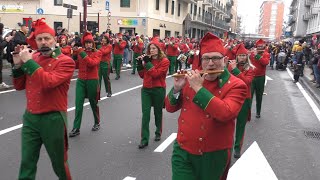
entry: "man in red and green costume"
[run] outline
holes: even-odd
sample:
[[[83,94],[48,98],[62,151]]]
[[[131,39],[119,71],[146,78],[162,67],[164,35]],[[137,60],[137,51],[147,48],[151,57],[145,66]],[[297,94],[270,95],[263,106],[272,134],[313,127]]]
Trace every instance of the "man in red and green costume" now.
[[[175,42],[175,38],[171,36],[170,41],[166,46],[166,54],[170,62],[169,71],[169,75],[172,75],[173,74],[175,70],[175,66],[178,54],[179,54],[179,49],[178,51],[179,44]]]
[[[82,118],[84,100],[87,98],[89,99],[90,105],[93,112],[94,120],[94,124],[91,131],[98,131],[100,128],[100,119],[98,101],[100,98],[100,89],[98,71],[101,58],[101,52],[96,49],[95,48],[94,40],[91,33],[85,32],[81,40],[81,42],[85,48],[80,50],[76,63],[78,64],[79,69],[78,74],[78,78],[76,84],[76,88],[75,117],[72,130],[69,134],[69,137],[74,137],[80,134],[80,129]]]
[[[236,56],[236,60],[229,60],[228,69],[231,73],[240,79],[246,84],[248,88],[247,89],[246,97],[245,101],[237,118],[236,127],[235,141],[234,148],[234,157],[236,158],[240,158],[241,154],[241,150],[243,142],[244,136],[245,128],[247,121],[250,121],[251,113],[251,84],[254,77],[253,65],[251,63],[249,57],[248,52],[245,47],[244,44],[240,44],[235,47],[234,48]]]
[[[255,76],[252,82],[251,90],[252,98],[253,100],[254,94],[255,92],[256,94],[256,118],[260,118],[261,116],[261,108],[265,81],[266,71],[266,67],[269,63],[270,59],[270,54],[266,51],[265,50],[265,42],[261,39],[256,42],[256,48],[255,52],[250,55],[250,59],[252,63],[255,67],[254,70]]]
[[[226,67],[227,59],[225,56],[225,50],[220,39],[211,33],[207,33],[200,42],[200,65],[200,69],[207,70],[224,70],[223,74],[206,74],[201,76],[198,69],[189,71],[184,77],[178,77],[174,79],[174,86],[166,97],[165,104],[167,111],[172,113],[181,109],[180,115],[178,119],[178,131],[177,140],[174,144],[172,159],[172,180],[195,180],[199,179],[203,180],[208,179],[221,180],[225,180],[229,169],[234,136],[235,124],[235,120],[241,108],[246,96],[247,90],[247,86],[243,81],[229,73]]]
[[[133,58],[133,62],[132,60],[133,65],[132,68],[133,66],[132,73],[130,74],[135,74],[135,73],[137,66],[137,59],[136,59],[137,57],[142,55],[143,50],[144,46],[144,44],[141,38],[139,37],[141,36],[136,36],[135,40],[132,44],[132,49],[134,53]]]
[[[114,79],[118,80],[120,77],[120,73],[122,61],[123,56],[125,47],[126,47],[126,41],[122,39],[122,34],[118,32],[117,37],[114,42],[114,48],[113,57],[114,57],[113,61],[116,72],[116,78]]]
[[[111,97],[112,95],[110,78],[109,77],[111,70],[111,59],[112,45],[111,45],[109,40],[109,36],[105,35],[104,36],[101,41],[101,45],[99,45],[97,49],[100,51],[102,56],[99,68],[99,77],[100,93],[101,91],[101,85],[102,79],[104,80],[105,88],[105,89],[107,93],[107,97]]]
[[[33,180],[36,178],[37,164],[42,144],[44,144],[49,156],[55,173],[60,180],[71,180],[71,176],[68,165],[67,158],[68,140],[66,135],[67,131],[67,97],[70,83],[75,67],[74,61],[69,57],[61,53],[61,47],[56,48],[55,31],[45,23],[44,18],[32,22],[32,27],[33,31],[26,42],[34,49],[38,49],[39,52],[30,52],[28,47],[18,45],[15,49],[13,57],[14,62],[13,75],[14,86],[16,90],[25,90],[27,99],[27,107],[23,117],[23,124],[21,134],[22,139],[21,143],[22,147],[22,152],[20,170],[18,180]]]

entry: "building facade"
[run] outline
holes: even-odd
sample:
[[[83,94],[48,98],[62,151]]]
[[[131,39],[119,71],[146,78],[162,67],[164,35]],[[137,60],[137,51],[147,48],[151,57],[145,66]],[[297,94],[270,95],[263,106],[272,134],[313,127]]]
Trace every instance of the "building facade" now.
[[[289,9],[289,14],[288,23],[289,31],[288,31],[291,37],[293,37],[297,39],[305,36],[307,31],[308,21],[307,16],[305,16],[309,11],[308,7],[306,5],[305,7],[306,0],[292,0],[292,2]]]
[[[305,0],[305,2],[304,4],[307,9],[307,11],[303,16],[303,20],[307,22],[306,36],[310,36],[314,34],[319,36],[320,34],[320,0]]]
[[[158,35],[162,38],[169,36],[176,36],[181,35],[195,38],[199,38],[203,36],[205,32],[210,31],[222,37],[224,32],[230,31],[230,22],[232,18],[231,11],[233,4],[233,0],[136,0],[88,0],[87,13],[87,29],[96,32],[102,32],[110,29],[114,33],[127,31],[131,34],[136,33],[151,36]],[[47,23],[56,29],[59,26],[69,29],[69,32],[81,32],[83,28],[83,4],[82,0],[1,0],[0,5],[3,9],[0,9],[0,20],[6,27],[13,28],[18,28],[18,23],[24,22],[30,25],[33,20],[44,17]],[[64,3],[78,7],[73,10],[71,18],[67,18],[67,8],[63,7]]]
[[[264,36],[274,40],[278,40],[281,38],[282,34],[283,19],[284,13],[284,3],[280,0],[271,0],[267,1],[264,1],[261,6],[260,9],[259,31],[259,34],[265,35]]]

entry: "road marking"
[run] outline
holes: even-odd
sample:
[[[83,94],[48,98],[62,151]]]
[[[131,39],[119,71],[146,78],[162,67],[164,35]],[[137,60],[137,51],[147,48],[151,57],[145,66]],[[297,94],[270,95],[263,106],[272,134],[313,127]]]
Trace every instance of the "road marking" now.
[[[270,80],[274,80],[268,76],[266,76],[265,83],[265,87],[267,85],[267,81]]]
[[[2,94],[10,92],[16,91],[16,89],[10,89],[12,90],[2,91],[1,90],[0,94]]]
[[[20,124],[15,126],[14,126],[0,131],[0,135],[6,134],[7,133],[13,131],[22,127],[22,124]],[[128,92],[142,87],[142,85],[137,85],[139,86],[136,86],[132,88],[130,88],[126,90],[121,91],[112,95],[112,97]],[[75,110],[75,107],[70,107],[72,108],[68,108],[67,111],[68,112]],[[103,96],[100,100],[100,101],[110,98],[106,96],[104,98]],[[87,102],[82,106],[87,106],[91,103]],[[171,76],[172,75],[168,76],[165,78],[170,78]]]
[[[172,133],[165,141],[154,150],[154,152],[162,152],[176,139],[177,135],[177,133]]]
[[[252,180],[278,180],[270,165],[258,145],[257,142],[253,142],[253,143],[245,152],[235,163],[230,169],[228,173],[228,176],[227,180],[237,180],[241,179]]]
[[[135,180],[137,179],[133,177],[129,177],[129,176],[123,179],[124,180]]]
[[[296,84],[301,92],[302,92],[303,95],[311,107],[313,111],[320,122],[320,111],[319,109],[312,99],[307,93],[300,83],[298,81]],[[294,80],[292,72],[287,68],[287,71],[290,77]]]

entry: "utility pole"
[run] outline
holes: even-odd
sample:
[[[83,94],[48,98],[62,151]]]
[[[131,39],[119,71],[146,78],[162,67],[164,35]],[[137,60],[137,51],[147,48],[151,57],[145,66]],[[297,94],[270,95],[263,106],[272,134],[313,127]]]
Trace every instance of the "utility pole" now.
[[[83,32],[84,34],[87,30],[87,7],[88,1],[87,0],[83,0],[83,7],[84,5],[83,10]]]

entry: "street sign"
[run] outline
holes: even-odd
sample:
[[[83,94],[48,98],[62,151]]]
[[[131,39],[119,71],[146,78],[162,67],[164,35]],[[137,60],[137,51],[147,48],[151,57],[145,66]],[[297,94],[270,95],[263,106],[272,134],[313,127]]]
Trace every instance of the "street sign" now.
[[[69,8],[67,10],[67,18],[72,18],[72,16],[73,10]]]
[[[41,8],[37,8],[37,14],[43,14],[44,12],[45,11]]]
[[[109,11],[110,9],[110,4],[109,0],[106,0],[106,6],[105,10]]]
[[[68,8],[75,10],[77,10],[77,6],[69,4],[63,4],[63,7]]]

